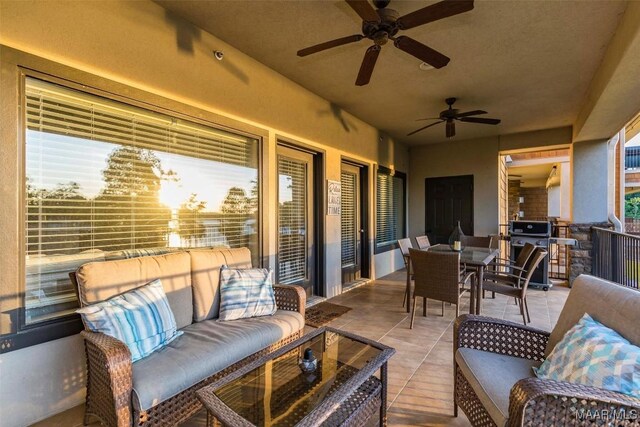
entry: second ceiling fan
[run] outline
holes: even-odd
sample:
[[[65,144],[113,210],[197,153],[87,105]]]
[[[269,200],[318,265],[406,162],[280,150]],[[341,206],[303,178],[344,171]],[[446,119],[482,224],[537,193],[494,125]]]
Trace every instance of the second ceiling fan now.
[[[452,107],[456,100],[456,98],[447,98],[445,101],[449,108],[441,112],[437,118],[432,118],[418,119],[421,120],[439,120],[437,121],[407,134],[407,136],[410,136],[435,125],[442,123],[446,123],[446,138],[452,138],[456,132],[455,125],[455,121],[492,125],[496,125],[500,123],[500,119],[474,117],[478,115],[487,114],[487,112],[482,110],[476,110],[465,112],[461,112],[459,110]]]
[[[397,32],[472,10],[474,6],[473,0],[444,0],[402,16],[396,11],[387,7],[391,0],[374,0],[375,10],[367,0],[345,0],[348,4],[362,19],[362,34],[355,34],[319,44],[298,51],[297,55],[302,57],[332,48],[360,41],[365,38],[372,40],[374,44],[367,49],[356,80],[356,85],[361,86],[368,84],[375,66],[381,47],[391,40],[395,47],[407,53],[436,68],[442,68],[448,64],[450,58],[423,44],[407,36],[397,36]]]

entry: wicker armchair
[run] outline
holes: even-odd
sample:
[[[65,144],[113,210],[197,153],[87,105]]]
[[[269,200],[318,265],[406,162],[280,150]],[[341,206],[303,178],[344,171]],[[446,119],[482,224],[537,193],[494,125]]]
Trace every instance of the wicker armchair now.
[[[504,320],[472,315],[463,315],[457,318],[454,328],[454,415],[457,416],[458,407],[462,409],[473,426],[606,426],[640,426],[640,399],[607,390],[565,382],[537,379],[530,368],[539,365],[572,326],[587,312],[601,322],[617,331],[635,345],[640,345],[640,309],[640,292],[590,276],[583,275],[576,280],[556,326],[551,333]]]

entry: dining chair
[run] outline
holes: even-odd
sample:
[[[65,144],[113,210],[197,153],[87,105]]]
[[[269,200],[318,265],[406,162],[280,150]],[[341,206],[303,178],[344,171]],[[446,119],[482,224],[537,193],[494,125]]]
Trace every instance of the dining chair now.
[[[511,278],[514,282],[514,287],[516,281],[521,279],[527,262],[535,250],[536,246],[531,243],[526,242],[515,260],[501,258],[497,258],[487,266],[492,269],[485,273],[484,279],[490,279],[494,273],[507,272],[517,277]],[[495,298],[495,293],[492,292],[492,298]],[[517,298],[515,303],[518,303]],[[483,288],[483,295],[485,291]]]
[[[415,238],[418,248],[419,249],[423,250],[429,248],[431,245],[429,239],[427,235],[421,235],[423,236],[418,236]]]
[[[406,301],[410,298],[411,276],[411,270],[410,255],[409,250],[413,247],[410,238],[405,238],[397,240],[401,252],[406,271],[406,286],[405,293],[403,299],[403,307],[405,307]],[[409,308],[407,305],[407,311]]]
[[[442,301],[442,316],[444,316],[444,303],[447,302],[456,305],[456,318],[459,314],[460,297],[468,290],[463,286],[474,276],[475,272],[461,273],[460,268],[460,254],[456,252],[438,252],[409,249],[414,281],[413,300],[410,329],[413,329],[416,306],[416,298],[423,297],[423,316],[427,316],[427,298]]]
[[[483,289],[511,297],[515,298],[519,301],[520,311],[523,318],[524,325],[531,321],[526,298],[528,285],[535,270],[548,253],[544,248],[539,247],[535,247],[532,254],[527,261],[521,274],[514,274],[503,272],[495,273],[492,278],[483,280]]]
[[[462,237],[462,242],[463,246],[476,247],[486,248],[490,248],[492,239],[491,237],[481,236],[466,236],[466,235]]]

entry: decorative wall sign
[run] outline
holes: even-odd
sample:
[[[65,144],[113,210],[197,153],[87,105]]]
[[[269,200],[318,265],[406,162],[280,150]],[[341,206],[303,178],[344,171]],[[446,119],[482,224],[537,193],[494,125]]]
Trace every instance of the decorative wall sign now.
[[[341,214],[341,182],[337,181],[327,180],[327,215],[336,216]]]

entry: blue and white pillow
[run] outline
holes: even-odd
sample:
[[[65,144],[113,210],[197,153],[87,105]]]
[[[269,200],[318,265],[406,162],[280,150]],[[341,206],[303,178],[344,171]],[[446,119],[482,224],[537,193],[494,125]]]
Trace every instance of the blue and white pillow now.
[[[157,350],[165,346],[182,334],[182,331],[177,331],[175,319],[170,307],[160,280],[155,280],[150,283],[104,301],[84,307],[76,311],[81,315],[86,328],[94,332],[100,332],[113,337],[125,343],[130,350],[133,362],[142,359]]]
[[[570,329],[552,351],[548,357],[539,368],[534,368],[534,372],[538,378],[570,382],[614,391],[640,398],[640,347],[635,346],[615,331],[592,319],[589,315],[585,314],[577,324]]]
[[[272,315],[277,311],[272,279],[273,275],[271,270],[258,268],[246,269],[232,269],[222,265],[220,272],[220,292],[221,298],[219,320],[223,321],[254,317]]]

